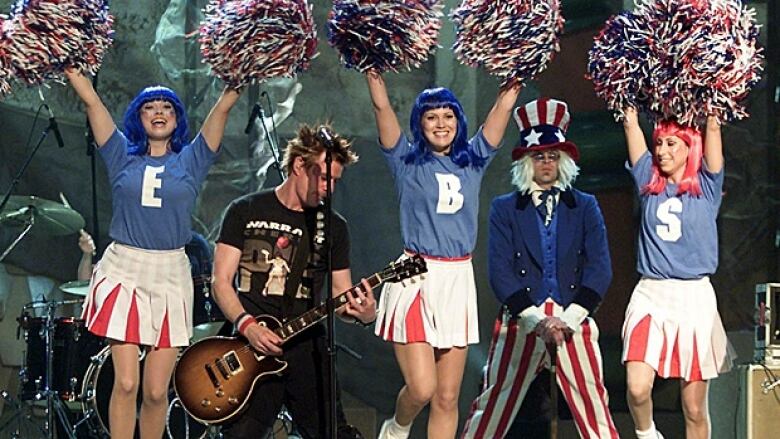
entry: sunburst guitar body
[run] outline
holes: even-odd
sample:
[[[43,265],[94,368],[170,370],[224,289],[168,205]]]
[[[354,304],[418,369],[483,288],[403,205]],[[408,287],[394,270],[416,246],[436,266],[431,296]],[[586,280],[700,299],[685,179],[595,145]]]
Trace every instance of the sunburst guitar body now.
[[[195,419],[205,424],[218,424],[227,421],[242,411],[253,391],[262,384],[263,379],[273,375],[283,374],[288,364],[275,356],[264,355],[255,351],[243,336],[227,337],[214,336],[206,338],[188,347],[175,365],[173,381],[175,390],[184,409]],[[283,322],[269,315],[255,316],[257,322],[275,332],[284,342],[327,317],[327,304],[322,304],[291,320]],[[372,288],[384,282],[399,282],[427,272],[424,259],[416,255],[406,259],[392,263],[383,270],[366,279]],[[336,309],[348,303],[348,293],[360,288],[357,284],[334,299]]]

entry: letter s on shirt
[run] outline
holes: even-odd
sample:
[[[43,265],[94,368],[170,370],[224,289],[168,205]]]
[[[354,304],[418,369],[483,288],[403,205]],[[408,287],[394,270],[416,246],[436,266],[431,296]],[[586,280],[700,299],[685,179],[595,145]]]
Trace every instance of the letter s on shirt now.
[[[682,233],[681,220],[677,214],[681,213],[683,208],[682,201],[678,198],[670,198],[659,205],[656,212],[656,216],[662,224],[656,225],[655,229],[657,234],[662,240],[670,242],[675,242],[682,237]]]

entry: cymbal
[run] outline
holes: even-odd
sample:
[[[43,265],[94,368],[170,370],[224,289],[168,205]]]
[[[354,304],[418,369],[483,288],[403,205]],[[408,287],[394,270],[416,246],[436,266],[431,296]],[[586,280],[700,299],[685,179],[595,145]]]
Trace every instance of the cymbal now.
[[[74,295],[86,297],[89,291],[89,280],[79,280],[67,282],[59,286],[59,289],[64,292]]]
[[[195,342],[203,339],[209,337],[217,335],[225,322],[221,321],[216,321],[193,326],[193,334],[192,341]]]
[[[8,202],[0,214],[0,223],[4,223],[16,225],[25,225],[33,216],[34,222],[32,231],[36,231],[46,234],[58,236],[75,233],[86,225],[82,216],[74,210],[60,203],[33,196],[11,196]]]

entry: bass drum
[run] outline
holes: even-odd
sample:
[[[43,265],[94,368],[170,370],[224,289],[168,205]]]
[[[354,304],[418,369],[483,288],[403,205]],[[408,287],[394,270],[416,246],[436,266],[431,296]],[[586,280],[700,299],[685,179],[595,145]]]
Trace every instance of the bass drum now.
[[[110,346],[106,346],[95,356],[85,375],[82,390],[83,397],[81,402],[82,410],[92,437],[99,438],[110,438],[110,429],[108,415],[109,404],[114,378],[114,371]],[[170,403],[167,410],[165,432],[167,439],[204,439],[218,436],[215,427],[209,427],[194,420],[182,408],[171,385],[169,392]],[[141,375],[142,380],[145,352],[141,349],[139,356]],[[135,438],[139,438],[139,431],[136,425]],[[137,417],[140,406],[140,396],[139,394]]]

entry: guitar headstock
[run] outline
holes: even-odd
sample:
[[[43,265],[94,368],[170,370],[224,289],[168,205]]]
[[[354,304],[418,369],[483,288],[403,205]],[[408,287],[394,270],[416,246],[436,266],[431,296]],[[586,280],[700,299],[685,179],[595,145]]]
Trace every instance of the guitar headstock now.
[[[422,274],[427,272],[427,268],[425,260],[419,255],[414,255],[401,260],[391,262],[390,264],[383,269],[380,275],[385,282],[399,282]]]

